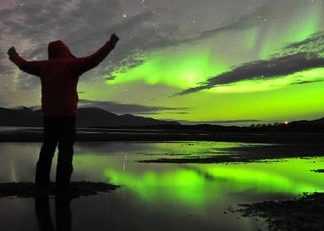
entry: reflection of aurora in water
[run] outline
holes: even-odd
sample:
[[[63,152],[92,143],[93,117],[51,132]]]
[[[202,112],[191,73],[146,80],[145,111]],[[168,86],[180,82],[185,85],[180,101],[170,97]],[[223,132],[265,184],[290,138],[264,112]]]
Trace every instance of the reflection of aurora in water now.
[[[105,176],[112,182],[118,184],[124,185],[134,192],[143,200],[148,201],[163,197],[186,204],[197,205],[203,205],[209,202],[209,200],[221,200],[227,193],[246,193],[261,194],[276,193],[288,195],[298,195],[305,192],[324,191],[324,183],[319,175],[310,172],[310,169],[316,169],[317,165],[310,161],[297,159],[292,159],[284,162],[260,163],[227,164],[191,165],[186,165],[186,168],[178,170],[173,170],[165,172],[145,171],[138,174],[134,172],[127,172],[112,170],[105,170]]]
[[[115,184],[123,185],[139,199],[149,203],[155,200],[163,200],[195,206],[203,206],[213,201],[221,201],[232,194],[251,195],[256,197],[264,195],[282,194],[287,196],[294,195],[299,195],[305,192],[324,191],[324,183],[322,175],[309,171],[313,169],[321,169],[324,162],[323,158],[309,159],[287,159],[276,162],[232,163],[214,164],[174,164],[140,163],[136,161],[151,158],[155,159],[163,157],[171,158],[174,156],[178,158],[192,156],[201,156],[223,154],[232,154],[229,149],[253,144],[217,142],[172,142],[168,143],[115,143],[100,147],[98,146],[92,148],[103,154],[104,150],[108,153],[114,153],[109,156],[105,155],[84,154],[75,156],[75,168],[82,172],[91,172],[91,175],[97,175]]]
[[[146,201],[150,201],[159,198],[166,198],[188,204],[193,204],[198,205],[204,203],[205,199],[205,194],[206,180],[194,171],[182,170],[177,171],[158,174],[152,171],[146,172],[142,175],[120,173],[116,171],[111,170],[107,170],[105,174],[110,181],[120,185],[124,185],[134,192],[142,199]]]
[[[136,162],[144,159],[166,157],[170,158],[174,157],[178,158],[191,156],[214,155],[228,153],[228,149],[249,144],[217,142],[181,142],[159,143],[128,143],[116,142],[92,145],[84,144],[76,148],[80,154],[75,155],[74,160],[75,175],[78,179],[105,180],[115,184],[122,185],[144,202],[150,202],[163,199],[172,202],[195,206],[203,206],[212,201],[221,201],[230,194],[239,193],[243,195],[250,194],[260,195],[265,194],[273,194],[296,195],[306,192],[324,191],[324,182],[321,175],[309,170],[322,168],[323,159],[317,157],[316,161],[305,159],[287,159],[286,161],[274,162],[213,164],[149,164]],[[10,170],[16,174],[20,172],[19,168]],[[3,153],[12,153],[13,151],[5,149]],[[10,158],[5,161],[10,164]],[[14,179],[19,180],[15,174]],[[21,164],[26,165],[26,160]]]

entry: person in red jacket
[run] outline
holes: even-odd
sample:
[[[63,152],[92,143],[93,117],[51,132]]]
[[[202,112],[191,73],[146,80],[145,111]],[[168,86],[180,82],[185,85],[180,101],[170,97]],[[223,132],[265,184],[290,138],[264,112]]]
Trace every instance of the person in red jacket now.
[[[39,77],[41,81],[42,91],[42,106],[44,133],[43,143],[36,166],[35,183],[39,186],[48,186],[50,182],[50,172],[52,160],[57,145],[59,150],[56,174],[56,188],[68,189],[73,169],[72,163],[73,155],[73,146],[75,135],[75,119],[77,111],[77,104],[78,100],[77,89],[77,85],[80,75],[95,67],[112,51],[119,39],[115,34],[112,34],[110,40],[103,45],[98,51],[86,57],[78,58],[72,55],[68,47],[60,40],[55,41],[48,43],[48,60],[40,61],[27,61],[20,56],[12,46],[8,51],[9,59],[23,71]]]

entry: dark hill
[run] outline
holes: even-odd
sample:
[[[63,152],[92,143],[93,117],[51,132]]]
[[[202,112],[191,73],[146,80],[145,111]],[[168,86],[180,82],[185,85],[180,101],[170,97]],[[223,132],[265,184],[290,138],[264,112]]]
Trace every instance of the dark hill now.
[[[119,127],[144,126],[167,125],[181,125],[177,122],[174,122],[157,120],[150,118],[143,117],[126,114],[124,115],[117,115],[99,108],[81,108],[78,110],[77,121],[77,127]],[[0,126],[6,126],[29,127],[35,127],[42,126],[42,114],[40,110],[33,110],[30,108],[24,107],[12,109],[4,108],[0,108]]]

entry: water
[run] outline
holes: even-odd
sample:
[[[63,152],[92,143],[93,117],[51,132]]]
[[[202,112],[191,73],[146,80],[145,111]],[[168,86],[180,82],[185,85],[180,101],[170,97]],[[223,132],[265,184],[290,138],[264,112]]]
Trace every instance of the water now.
[[[73,181],[103,181],[123,186],[110,193],[102,193],[95,196],[76,198],[62,207],[57,206],[54,198],[49,199],[52,226],[58,225],[63,221],[55,216],[55,212],[62,214],[72,212],[71,230],[250,230],[267,230],[266,222],[261,219],[240,217],[239,213],[233,211],[239,208],[238,204],[293,197],[306,192],[324,191],[324,174],[315,173],[310,170],[324,168],[324,158],[300,158],[248,163],[194,164],[142,163],[137,161],[164,158],[175,158],[225,154],[229,155],[233,154],[230,148],[251,145],[243,143],[207,142],[180,142],[152,143],[113,142],[109,143],[80,143],[75,146]],[[0,182],[33,182],[35,165],[41,144],[17,143],[0,143]],[[38,230],[38,220],[35,211],[35,199],[14,198],[0,198],[0,230]],[[52,172],[52,180],[55,175],[55,163]]]

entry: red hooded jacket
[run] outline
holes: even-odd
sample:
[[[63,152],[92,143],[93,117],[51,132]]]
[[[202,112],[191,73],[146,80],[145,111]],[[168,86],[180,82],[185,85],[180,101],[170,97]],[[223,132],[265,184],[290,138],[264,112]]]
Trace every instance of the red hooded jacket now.
[[[23,71],[36,76],[40,77],[42,89],[42,106],[43,116],[50,117],[55,117],[72,116],[76,114],[77,110],[78,95],[77,94],[77,85],[80,74],[81,75],[85,72],[97,66],[110,52],[114,48],[114,44],[108,42],[92,55],[81,58],[77,58],[72,55],[69,49],[61,40],[49,42],[48,49],[48,60],[42,61],[27,61],[18,55],[17,53],[10,56],[10,60],[18,66]]]

